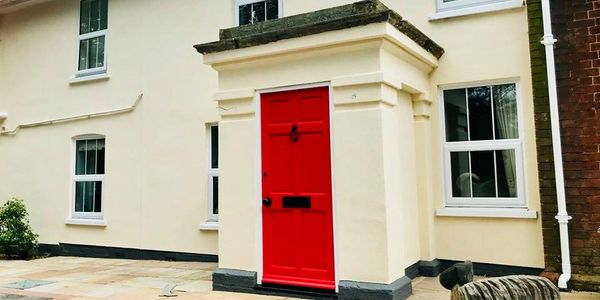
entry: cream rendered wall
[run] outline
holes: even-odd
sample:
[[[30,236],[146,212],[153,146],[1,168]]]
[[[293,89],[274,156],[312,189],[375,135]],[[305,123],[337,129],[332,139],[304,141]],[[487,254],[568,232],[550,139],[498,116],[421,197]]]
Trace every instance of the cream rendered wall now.
[[[405,92],[399,91],[397,97],[397,105],[393,107],[387,107],[382,110],[383,156],[385,160],[383,173],[386,191],[387,221],[387,235],[389,252],[390,278],[399,278],[405,275],[404,269],[421,259],[419,251],[419,229],[414,225],[418,219],[418,213],[417,208],[418,200],[416,188],[416,166],[414,146],[415,142],[411,96]]]
[[[19,124],[127,107],[132,104],[140,92],[145,93],[136,111],[126,114],[22,130],[15,136],[0,136],[0,197],[2,201],[16,195],[27,201],[34,230],[40,234],[40,242],[55,244],[59,242],[213,254],[217,254],[217,232],[198,231],[198,225],[207,219],[208,144],[206,123],[218,121],[219,117],[213,97],[217,82],[216,73],[202,63],[202,59],[191,46],[197,42],[215,40],[218,36],[218,29],[232,25],[231,6],[220,0],[199,1],[181,0],[176,2],[155,0],[132,1],[110,0],[107,45],[108,80],[69,85],[76,68],[78,17],[78,0],[64,0],[45,3],[3,16],[0,33],[0,111],[9,112],[6,128],[11,129]],[[104,199],[106,228],[99,227],[64,225],[70,214],[73,136],[89,133],[104,134],[107,142]]]
[[[437,87],[449,84],[459,84],[498,79],[514,78],[519,85],[522,110],[523,153],[525,172],[526,197],[529,209],[540,212],[540,202],[535,144],[533,111],[527,18],[525,7],[491,13],[479,14],[429,22],[428,17],[436,11],[436,0],[417,1],[413,0],[381,0],[389,7],[395,10],[445,49],[445,53],[439,61],[439,67],[431,73],[429,85],[431,93],[428,100],[432,101],[428,121],[417,120],[417,139],[423,139],[418,145],[430,145],[430,150],[419,146],[416,152],[420,161],[424,163],[418,170],[418,185],[421,190],[419,197],[419,220],[408,224],[422,231],[418,240],[421,250],[421,259],[428,260],[435,258],[462,260],[467,259],[483,262],[534,267],[544,267],[541,223],[541,219],[510,219],[447,217],[434,217],[434,209],[444,207],[442,148],[440,133],[440,101]],[[354,1],[340,0],[312,1],[288,0],[284,2],[284,16],[350,3]],[[424,157],[423,152],[432,154]],[[426,172],[420,168],[431,169]],[[421,136],[430,133],[430,137]]]

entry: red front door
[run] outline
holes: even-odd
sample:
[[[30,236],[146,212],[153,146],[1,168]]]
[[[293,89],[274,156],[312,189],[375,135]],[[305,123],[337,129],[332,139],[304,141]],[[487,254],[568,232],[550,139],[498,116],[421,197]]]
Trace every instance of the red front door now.
[[[263,283],[278,284],[333,290],[335,286],[331,184],[330,134],[328,87],[261,94],[262,161],[263,231]]]

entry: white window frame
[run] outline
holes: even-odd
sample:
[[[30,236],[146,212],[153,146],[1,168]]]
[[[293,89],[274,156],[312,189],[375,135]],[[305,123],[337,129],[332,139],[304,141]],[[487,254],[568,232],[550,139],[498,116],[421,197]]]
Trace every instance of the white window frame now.
[[[482,208],[517,208],[522,209],[528,206],[527,199],[525,192],[525,174],[523,156],[523,145],[524,131],[522,107],[522,96],[519,82],[515,79],[508,79],[506,80],[498,80],[456,85],[450,85],[440,86],[439,90],[440,108],[440,133],[443,151],[443,163],[444,203],[446,208],[456,207],[469,208],[467,207]],[[515,88],[517,105],[517,114],[519,138],[515,139],[447,142],[446,135],[444,91],[454,89],[464,89],[485,86],[503,85],[501,84],[514,84]],[[498,150],[515,150],[515,157],[517,197],[513,198],[501,197],[453,197],[452,195],[451,152],[495,151]]]
[[[489,5],[506,2],[512,3],[513,2],[519,2],[522,4],[523,0],[457,0],[450,2],[445,2],[442,0],[437,0],[437,8],[438,12],[443,11],[453,10],[481,6]]]
[[[72,147],[72,168],[71,172],[72,176],[72,187],[71,191],[72,195],[71,199],[71,218],[73,219],[104,220],[105,198],[105,180],[104,182],[106,171],[106,150],[107,146],[106,141],[106,137],[102,135],[92,134],[87,135],[81,135],[73,138]],[[93,140],[97,139],[105,139],[105,174],[85,175],[76,175],[77,159],[77,141]],[[100,212],[75,212],[76,204],[76,182],[91,182],[93,181],[98,181],[102,182],[102,186],[101,193],[102,197],[101,202],[102,203]]]
[[[76,78],[101,74],[107,73],[107,45],[108,41],[107,37],[108,33],[108,26],[109,22],[107,21],[107,29],[91,32],[84,34],[80,34],[81,26],[81,5],[82,1],[78,0],[79,6],[77,21],[77,36],[78,34],[77,43],[77,52],[75,68],[76,72],[74,73]],[[93,38],[102,37],[100,36],[104,36],[104,51],[103,66],[95,68],[80,70],[79,69],[81,46],[80,47],[81,41]],[[107,8],[107,19],[108,15],[108,5]]]
[[[218,222],[218,214],[213,214],[213,197],[214,193],[213,186],[213,182],[214,178],[219,176],[218,168],[212,168],[212,147],[213,143],[212,136],[212,130],[213,126],[218,128],[218,123],[212,123],[207,125],[208,139],[208,199],[208,222]]]
[[[240,26],[239,21],[239,8],[240,6],[254,3],[259,2],[266,1],[264,0],[233,0],[235,1],[234,10],[234,22],[235,26]],[[283,15],[283,0],[278,0],[278,18],[281,18]]]

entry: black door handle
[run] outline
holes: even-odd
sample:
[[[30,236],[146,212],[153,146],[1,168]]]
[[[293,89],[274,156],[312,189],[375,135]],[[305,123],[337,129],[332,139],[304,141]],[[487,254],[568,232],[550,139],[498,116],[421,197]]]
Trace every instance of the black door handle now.
[[[270,207],[272,204],[272,200],[268,197],[267,197],[262,200],[262,204],[267,207]]]

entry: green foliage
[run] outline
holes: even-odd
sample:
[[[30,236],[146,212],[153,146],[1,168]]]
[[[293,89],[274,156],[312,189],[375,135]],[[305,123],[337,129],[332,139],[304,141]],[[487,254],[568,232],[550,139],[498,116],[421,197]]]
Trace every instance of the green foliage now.
[[[13,198],[5,203],[0,209],[0,254],[10,259],[27,259],[33,257],[38,246],[37,239],[38,235],[32,232],[28,217],[28,212],[22,199]]]

